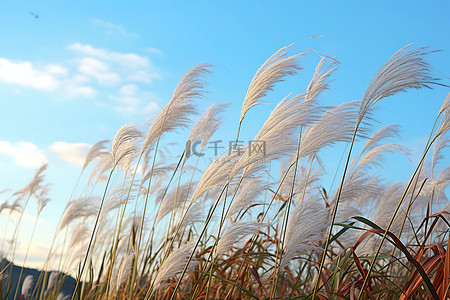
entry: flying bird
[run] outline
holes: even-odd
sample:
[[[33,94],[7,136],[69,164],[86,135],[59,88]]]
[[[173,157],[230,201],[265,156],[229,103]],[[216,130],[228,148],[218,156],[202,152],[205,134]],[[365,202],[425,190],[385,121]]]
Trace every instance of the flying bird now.
[[[35,13],[31,12],[29,13],[36,19],[40,18],[39,17],[39,15]]]

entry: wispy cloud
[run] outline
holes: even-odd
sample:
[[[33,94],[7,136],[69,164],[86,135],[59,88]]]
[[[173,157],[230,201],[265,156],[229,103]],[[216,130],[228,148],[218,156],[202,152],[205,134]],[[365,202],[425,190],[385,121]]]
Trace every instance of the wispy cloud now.
[[[115,110],[120,113],[127,114],[139,114],[137,113],[149,114],[158,112],[161,109],[156,100],[156,96],[148,92],[144,92],[140,91],[137,85],[133,84],[128,84],[121,87],[118,92],[118,95],[112,96],[113,100],[118,104],[115,106]]]
[[[22,166],[32,168],[36,168],[49,161],[49,157],[53,161],[52,157],[56,157],[73,165],[80,166],[84,165],[85,158],[92,145],[85,143],[71,143],[60,141],[55,142],[43,149],[41,149],[33,143],[22,141],[16,143],[12,143],[7,141],[0,141],[0,159],[5,159],[4,155],[9,159],[13,158],[16,163]]]
[[[4,58],[0,58],[0,81],[3,81],[7,83],[24,87],[30,87],[34,89],[45,90],[54,90],[60,86],[60,75],[64,76],[67,71],[65,68],[55,65],[48,65],[41,68],[34,66],[31,62],[23,61],[12,61]]]
[[[109,66],[105,63],[94,58],[87,57],[82,59],[78,68],[78,71],[82,74],[86,76],[94,79],[100,84],[113,85],[117,84],[120,80],[120,76],[116,73],[110,71]]]
[[[44,151],[40,149],[35,145],[31,143],[23,141],[15,143],[11,143],[6,141],[0,141],[0,152],[7,155],[11,157],[20,165],[25,167],[36,168],[47,162],[47,158]]]
[[[134,53],[122,53],[94,47],[88,44],[75,43],[66,47],[74,57],[64,62],[54,62],[47,64],[41,64],[28,61],[14,61],[0,57],[0,83],[14,86],[20,88],[32,89],[41,91],[59,93],[62,97],[75,98],[93,98],[98,96],[103,98],[93,103],[102,103],[103,107],[108,107],[118,112],[131,114],[155,112],[159,110],[159,106],[155,100],[154,93],[142,90],[138,87],[142,82],[148,83],[162,78],[162,71],[155,67],[148,57]],[[110,99],[111,103],[105,103],[105,99]],[[158,51],[154,49],[154,54]]]
[[[106,73],[106,68],[115,69],[116,73],[120,73],[123,81],[142,82],[150,82],[156,79],[162,79],[162,72],[155,67],[148,57],[132,53],[123,53],[111,51],[106,49],[96,48],[87,44],[76,43],[69,45],[68,49],[84,57],[81,58],[80,64],[85,64],[87,59],[90,64],[96,63],[96,69]],[[103,66],[99,64],[103,62]]]
[[[96,48],[87,44],[75,43],[68,46],[68,49],[85,57],[81,58],[80,64],[86,63],[85,59],[89,59],[91,64],[93,59],[96,59],[97,64],[96,68],[105,71],[105,65],[100,66],[99,62],[103,62],[103,64],[108,64],[108,68],[116,70],[116,73],[120,73],[122,81],[143,82],[150,82],[156,79],[162,79],[162,72],[152,64],[148,57],[139,55],[134,53],[123,53],[111,51],[106,49]]]
[[[163,55],[164,53],[159,49],[153,47],[149,47],[145,49],[146,52],[152,54]]]
[[[124,53],[114,52],[104,49],[99,48],[95,48],[87,44],[76,43],[69,45],[69,49],[77,52],[83,54],[100,58],[103,60],[116,62],[125,66],[133,68],[146,68],[151,66],[150,60],[146,57],[142,56],[132,53]]]
[[[116,34],[126,36],[134,37],[138,36],[134,33],[131,33],[125,30],[123,26],[106,21],[98,19],[94,19],[90,21],[93,22],[91,23],[105,30],[105,32],[109,35],[114,35]]]
[[[67,96],[70,97],[80,97],[78,96],[90,98],[95,96],[97,93],[97,91],[93,88],[89,86],[82,86],[72,85],[68,85],[65,90]]]
[[[92,145],[85,143],[75,143],[59,142],[55,142],[49,146],[49,149],[61,159],[68,162],[78,166],[82,166],[84,164],[85,158],[88,152]]]
[[[74,74],[70,75],[70,70],[60,64],[55,63],[39,66],[28,61],[14,61],[4,58],[0,58],[0,82],[23,88],[45,91],[49,92],[58,91],[62,91],[64,95],[73,96],[79,96],[90,97],[95,95],[95,89],[86,84],[89,80],[87,79],[85,74]],[[98,72],[97,76],[101,79],[102,74]]]

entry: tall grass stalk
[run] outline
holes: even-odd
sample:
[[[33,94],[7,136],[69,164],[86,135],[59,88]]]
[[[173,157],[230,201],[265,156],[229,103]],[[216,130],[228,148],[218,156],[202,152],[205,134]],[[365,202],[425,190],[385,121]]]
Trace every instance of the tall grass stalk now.
[[[276,288],[278,281],[278,277],[280,270],[281,258],[283,254],[286,232],[290,210],[294,193],[294,188],[297,174],[298,164],[299,159],[295,160],[294,174],[287,201],[287,207],[284,216],[282,225],[281,240],[281,248],[277,243],[277,253],[275,261],[274,276],[273,285],[270,299],[272,300],[275,296]],[[300,157],[299,156],[301,143],[302,132],[301,128],[298,139],[298,144],[296,154],[296,158]]]
[[[405,215],[402,221],[402,223],[398,236],[400,238],[403,231],[404,226],[409,212],[413,201],[413,197],[414,193],[412,192],[411,191],[411,196],[408,205],[406,209]],[[434,123],[426,144],[427,148],[433,136],[434,131],[439,119],[439,115],[438,115]],[[419,175],[417,174],[412,191],[415,191],[419,179]],[[418,173],[419,174],[420,174],[421,170],[423,166],[423,162],[420,166]],[[430,200],[428,205],[431,206]],[[393,251],[394,251],[396,249],[394,247]],[[393,255],[395,253],[394,252],[391,254]],[[430,177],[433,177],[433,173],[432,176]]]
[[[153,245],[153,239],[156,225],[160,211],[161,207],[161,205],[158,206],[158,207],[154,218],[152,224],[150,231],[150,235],[148,239],[145,247],[146,251],[145,257],[151,257],[153,252],[152,253]],[[172,173],[171,177],[167,185],[161,198],[161,204],[167,194],[168,188],[169,190],[170,185],[176,174],[184,156],[184,151],[180,158],[175,169]],[[142,274],[144,273],[145,265],[142,268]],[[163,262],[164,261],[168,254],[163,258]],[[163,250],[165,245],[163,245],[162,248]]]
[[[119,209],[118,216],[118,220],[114,234],[114,239],[110,259],[110,264],[107,272],[106,283],[106,295],[110,294],[109,293],[111,276],[113,267],[115,262],[116,254],[117,249],[120,237],[121,230],[122,228],[122,224],[127,206],[137,171],[140,161],[144,152],[142,151],[140,154],[135,167],[127,194],[125,198],[125,203],[121,206],[122,210]],[[126,181],[126,172],[124,178],[124,185]]]
[[[206,299],[208,300],[211,287],[212,278],[214,270],[213,270],[215,258],[214,252],[216,248],[220,238],[220,234],[222,230],[225,220],[226,215],[225,213],[225,209],[227,201],[226,201],[228,189],[228,186],[227,188],[224,196],[222,212],[216,239],[210,251],[210,258],[211,260],[209,269],[207,273],[207,278],[206,276],[207,284]],[[230,202],[232,202],[236,194],[238,187],[242,181],[241,179],[238,185],[238,186],[235,190],[233,197]]]
[[[82,266],[80,271],[77,277],[77,279],[73,294],[72,295],[71,300],[74,300],[77,293],[78,287],[80,282],[83,275],[84,270],[86,266],[87,260],[89,256],[89,252],[91,251],[91,246],[94,238],[101,212],[106,196],[108,188],[111,178],[116,166],[116,163],[111,170],[107,180],[102,199],[98,211],[94,225],[93,231],[92,231],[86,253],[84,257]]]
[[[427,144],[418,164],[413,174],[409,180],[407,185],[389,222],[386,228],[372,260],[372,261],[366,275],[362,286],[357,299],[362,299],[363,294],[365,288],[368,283],[369,278],[372,271],[376,262],[383,243],[384,242],[398,212],[402,203],[406,196],[408,191],[412,184],[415,177],[418,176],[418,173],[428,152],[431,148],[432,145],[438,136],[435,135],[431,140],[429,144]]]
[[[326,241],[321,260],[318,270],[318,274],[313,290],[313,299],[315,299],[318,290],[320,278],[320,274],[324,265],[327,253],[328,248],[330,243],[332,233],[333,225],[335,221],[337,212],[338,205],[342,191],[344,183],[345,178],[350,160],[351,154],[354,145],[359,123],[355,127],[352,138],[350,144],[349,150],[344,168],[343,174],[340,185],[338,189],[338,193],[331,212],[331,219]]]
[[[184,267],[176,286],[175,286],[174,290],[171,295],[170,299],[173,299],[181,283],[182,279],[186,272],[189,264],[191,261],[195,253],[195,251],[199,244],[206,231],[209,224],[220,201],[219,201],[222,196],[226,190],[231,180],[232,179],[229,179],[223,188],[218,197],[217,200],[215,200],[210,212],[201,231],[187,262]],[[144,298],[148,300],[148,297]]]
[[[16,291],[15,289],[14,299],[16,299],[20,284],[24,268],[28,255],[30,248],[31,243],[34,236],[34,235],[38,220],[38,216],[37,215],[33,228],[32,233],[30,238],[22,265],[17,282]]]

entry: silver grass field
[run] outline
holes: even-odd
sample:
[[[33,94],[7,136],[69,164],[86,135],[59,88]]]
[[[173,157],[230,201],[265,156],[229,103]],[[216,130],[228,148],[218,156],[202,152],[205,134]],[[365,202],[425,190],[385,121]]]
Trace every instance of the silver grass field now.
[[[387,299],[446,299],[450,298],[449,203],[446,192],[450,179],[450,166],[446,164],[445,153],[450,145],[447,132],[450,127],[450,97],[431,100],[443,102],[434,120],[421,120],[429,129],[429,133],[407,182],[386,182],[382,174],[387,155],[408,156],[409,150],[397,142],[402,132],[398,125],[385,124],[378,130],[373,129],[377,118],[375,108],[380,105],[388,106],[395,94],[446,84],[431,74],[427,59],[434,51],[409,45],[397,51],[380,66],[360,100],[329,106],[320,104],[331,84],[339,62],[321,55],[305,92],[282,97],[249,144],[238,143],[245,129],[245,120],[255,106],[264,104],[265,97],[273,92],[277,83],[302,72],[303,53],[293,54],[290,46],[284,47],[268,58],[255,73],[244,96],[238,124],[225,124],[224,119],[229,104],[211,104],[204,112],[198,111],[199,103],[208,100],[206,84],[213,71],[213,65],[201,64],[193,67],[182,76],[166,106],[145,124],[126,124],[109,140],[102,140],[91,147],[57,227],[45,263],[33,274],[25,267],[30,245],[23,261],[16,259],[17,242],[25,209],[31,200],[37,202],[36,220],[30,242],[33,238],[41,212],[50,201],[49,192],[52,187],[45,179],[47,165],[38,168],[33,177],[21,190],[2,192],[7,200],[0,205],[0,217],[13,221],[14,226],[3,229],[0,299]],[[219,128],[236,128],[230,147],[223,147],[205,168],[198,166],[202,155]],[[335,159],[340,162],[338,170],[322,161],[323,150],[336,148]],[[325,174],[335,177],[333,188],[325,188],[322,183]],[[177,136],[178,147],[172,147],[168,133],[189,132]]]

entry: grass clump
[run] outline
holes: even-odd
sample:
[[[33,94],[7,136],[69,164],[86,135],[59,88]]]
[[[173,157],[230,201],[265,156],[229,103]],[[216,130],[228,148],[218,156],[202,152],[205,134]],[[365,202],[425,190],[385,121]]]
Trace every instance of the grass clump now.
[[[238,138],[245,129],[244,119],[277,82],[300,71],[301,54],[288,55],[289,47],[282,48],[268,59],[255,74],[245,95],[234,141],[202,171],[198,167],[202,152],[215,132],[225,125],[222,118],[226,105],[212,105],[197,119],[185,141],[180,136],[182,150],[177,153],[166,151],[164,141],[167,134],[192,125],[198,108],[197,101],[206,97],[205,80],[212,66],[204,64],[193,67],[182,77],[169,102],[154,119],[146,131],[140,125],[128,124],[119,129],[109,148],[107,139],[100,141],[90,149],[73,193],[62,215],[46,260],[38,276],[14,276],[13,265],[16,246],[22,215],[30,199],[36,199],[39,204],[38,217],[47,202],[49,185],[44,183],[45,166],[39,169],[29,184],[11,195],[11,201],[1,205],[2,217],[13,217],[10,212],[19,211],[20,215],[12,235],[5,230],[4,241],[11,241],[4,255],[12,262],[1,264],[1,296],[28,299],[289,299],[348,299],[425,298],[444,299],[449,296],[450,254],[448,250],[449,216],[450,207],[445,191],[450,179],[450,167],[442,166],[443,152],[449,144],[446,134],[450,126],[450,98],[445,99],[431,130],[429,139],[408,183],[386,183],[373,170],[384,165],[387,153],[406,154],[408,149],[390,140],[399,136],[399,126],[389,125],[372,134],[373,108],[380,100],[411,89],[430,88],[440,82],[430,74],[426,58],[430,50],[408,46],[399,50],[383,64],[372,80],[361,100],[330,107],[320,104],[338,62],[322,56],[304,93],[286,96],[279,102],[249,145],[241,145]],[[343,168],[331,171],[321,160],[323,149],[340,144],[346,145],[343,157]],[[322,179],[326,172],[340,174],[339,185],[334,189],[323,188]],[[69,273],[76,277],[69,295],[62,290]],[[62,273],[48,272],[55,267]],[[102,196],[93,196],[100,188]]]

